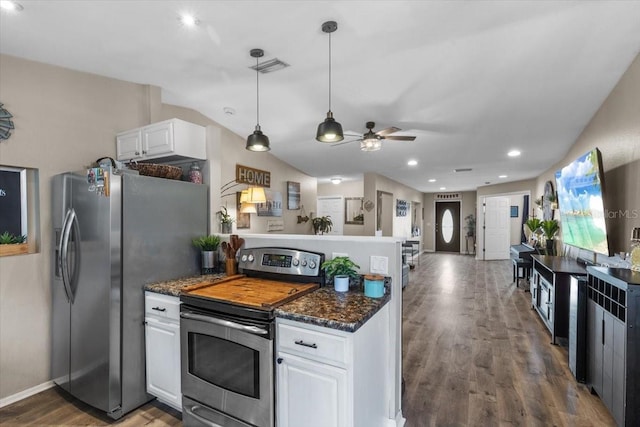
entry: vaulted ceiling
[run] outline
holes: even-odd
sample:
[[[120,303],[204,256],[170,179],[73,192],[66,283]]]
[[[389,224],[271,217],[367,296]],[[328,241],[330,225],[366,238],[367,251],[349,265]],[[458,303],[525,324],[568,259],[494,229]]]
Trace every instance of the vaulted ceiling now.
[[[260,76],[260,125],[271,141],[271,153],[323,183],[335,176],[356,180],[366,172],[376,172],[424,192],[472,190],[480,185],[534,178],[564,156],[640,50],[640,1],[177,1],[20,1],[22,12],[0,12],[0,49],[2,53],[162,88],[163,102],[193,108],[245,138],[256,125],[256,80],[250,48],[264,49],[264,60],[279,58],[291,67]],[[316,128],[328,111],[328,36],[320,30],[324,21],[336,20],[339,28],[332,36],[332,111],[348,133],[364,133],[367,120],[376,122],[375,130],[395,126],[403,130],[395,135],[416,135],[415,141],[384,141],[381,151],[362,152],[357,142],[336,146],[315,141]],[[199,22],[193,29],[180,24],[178,17],[182,12],[191,12]],[[515,148],[523,153],[511,159],[506,153]],[[456,173],[455,168],[471,168],[470,172]],[[417,167],[406,165],[411,158],[418,161]]]

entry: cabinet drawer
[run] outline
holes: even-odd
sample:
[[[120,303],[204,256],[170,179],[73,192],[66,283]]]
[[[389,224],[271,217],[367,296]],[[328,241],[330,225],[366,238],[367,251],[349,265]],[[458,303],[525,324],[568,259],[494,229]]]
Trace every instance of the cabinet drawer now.
[[[180,302],[178,297],[171,296],[149,292],[145,292],[145,314],[167,319],[171,319],[179,322]]]
[[[315,359],[325,362],[335,362],[341,365],[346,365],[348,354],[347,341],[346,337],[339,336],[284,324],[279,324],[277,330],[277,338],[280,351],[284,351],[311,356]]]

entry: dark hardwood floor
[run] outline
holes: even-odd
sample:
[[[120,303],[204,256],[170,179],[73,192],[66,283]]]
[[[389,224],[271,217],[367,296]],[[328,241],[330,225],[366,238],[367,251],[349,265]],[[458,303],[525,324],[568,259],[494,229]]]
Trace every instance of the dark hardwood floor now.
[[[447,254],[425,254],[410,275],[410,283],[404,292],[403,345],[403,367],[406,386],[402,404],[408,427],[435,426],[507,426],[611,426],[615,423],[597,396],[591,395],[585,386],[575,382],[568,368],[566,347],[550,345],[550,334],[530,306],[530,294],[511,283],[511,263],[507,261],[476,261],[470,256]],[[103,426],[111,424],[130,427],[145,426],[181,426],[180,413],[162,404],[153,401],[115,422],[82,403],[68,400],[55,388],[0,409],[0,426]]]
[[[500,425],[533,426],[614,426],[615,422],[597,396],[591,395],[587,387],[575,381],[568,367],[566,347],[551,345],[551,335],[530,305],[530,293],[512,283],[512,270],[510,261],[477,261],[471,256],[431,253],[422,255],[420,262],[410,274],[410,282],[403,294],[403,368],[406,385],[403,401],[403,412],[409,427],[434,426],[495,426]]]

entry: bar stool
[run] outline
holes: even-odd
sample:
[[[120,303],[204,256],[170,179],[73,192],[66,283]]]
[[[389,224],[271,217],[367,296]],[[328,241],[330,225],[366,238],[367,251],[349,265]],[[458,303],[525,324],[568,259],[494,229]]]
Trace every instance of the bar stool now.
[[[516,258],[512,258],[513,270],[513,282],[516,283],[516,287],[519,287],[519,280],[522,279],[529,280],[531,275],[532,265],[532,261],[528,259]],[[520,274],[520,269],[522,269],[522,277]]]

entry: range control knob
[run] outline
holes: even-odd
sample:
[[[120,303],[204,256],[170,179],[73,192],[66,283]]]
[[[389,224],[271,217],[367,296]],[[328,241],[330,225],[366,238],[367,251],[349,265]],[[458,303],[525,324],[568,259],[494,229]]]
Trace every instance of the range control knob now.
[[[309,268],[311,269],[315,269],[316,267],[316,263],[314,261],[310,261],[309,264]]]
[[[248,260],[249,262],[253,262],[254,261],[254,257],[253,254],[249,254],[248,256]]]
[[[243,262],[246,262],[247,260],[247,255],[245,254],[243,254],[241,258],[242,263]]]
[[[298,266],[299,264],[299,260],[296,258],[292,260],[292,264],[295,266]]]
[[[304,268],[307,264],[307,261],[306,260],[302,260],[301,264]]]

